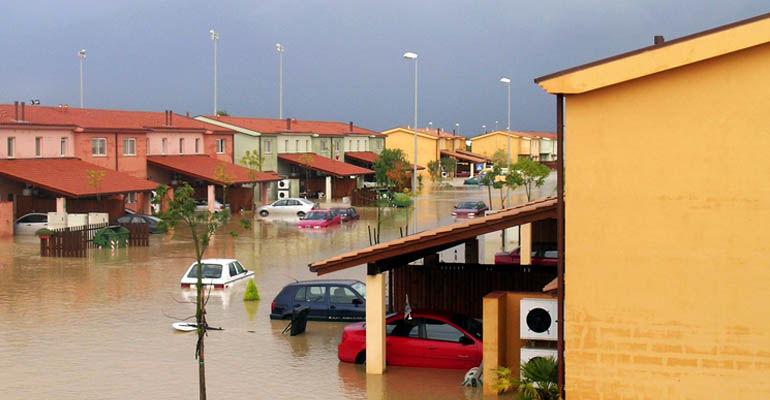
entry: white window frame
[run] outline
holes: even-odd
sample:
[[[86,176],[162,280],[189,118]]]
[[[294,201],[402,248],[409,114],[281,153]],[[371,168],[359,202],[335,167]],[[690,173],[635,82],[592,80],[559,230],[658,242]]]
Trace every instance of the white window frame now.
[[[43,138],[41,137],[35,137],[35,157],[42,157],[42,142]]]
[[[62,156],[63,157],[67,155],[67,138],[63,137],[61,138],[60,139],[60,156]]]
[[[15,137],[8,137],[7,140],[7,157],[10,158],[14,158],[15,156]]]
[[[124,138],[123,141],[123,155],[126,156],[136,156],[136,139],[134,138]],[[131,151],[129,153],[129,149],[130,147]],[[130,146],[127,144],[131,143],[131,145]]]
[[[195,153],[198,154],[200,153],[200,138],[196,138],[195,141]]]
[[[179,154],[184,154],[184,138],[179,138]]]
[[[272,154],[272,141],[270,140],[265,140],[264,142],[264,146],[263,151],[265,154]]]
[[[323,151],[328,151],[328,148],[326,143],[325,140],[321,139],[320,142],[320,150]]]
[[[162,138],[161,143],[161,154],[166,154],[167,152],[167,138]]]
[[[92,156],[97,157],[106,157],[106,151],[107,139],[105,138],[92,138]],[[97,143],[102,143],[103,145],[101,146],[102,153],[98,152],[99,149]]]
[[[227,140],[223,138],[219,138],[217,139],[216,140],[216,153],[219,154],[224,154],[225,152],[225,140]]]
[[[137,199],[136,192],[128,192],[126,196],[126,203],[136,203],[137,201]]]

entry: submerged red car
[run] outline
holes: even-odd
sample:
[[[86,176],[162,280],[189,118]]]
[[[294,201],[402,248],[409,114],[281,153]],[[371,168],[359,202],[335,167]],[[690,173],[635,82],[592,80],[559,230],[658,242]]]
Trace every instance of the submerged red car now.
[[[398,366],[455,369],[468,369],[479,365],[482,358],[482,323],[470,317],[458,314],[427,312],[413,312],[410,319],[405,319],[403,313],[388,316],[386,324],[386,361],[388,365]],[[338,347],[338,357],[342,362],[364,363],[366,343],[364,322],[350,324],[344,328],[341,341]]]
[[[341,216],[342,222],[347,222],[353,220],[359,220],[360,216],[354,207],[336,207],[330,209],[332,210]]]
[[[453,208],[452,215],[456,217],[463,217],[472,218],[478,216],[484,216],[488,208],[486,204],[482,201],[466,201],[460,203]]]
[[[297,226],[301,228],[322,228],[337,224],[340,224],[341,220],[340,216],[332,210],[311,210],[307,215],[299,220]]]
[[[532,265],[557,266],[558,258],[557,243],[532,243],[532,254],[531,261]],[[520,255],[520,248],[517,248],[509,252],[497,252],[494,259],[495,264],[520,264],[521,260]]]

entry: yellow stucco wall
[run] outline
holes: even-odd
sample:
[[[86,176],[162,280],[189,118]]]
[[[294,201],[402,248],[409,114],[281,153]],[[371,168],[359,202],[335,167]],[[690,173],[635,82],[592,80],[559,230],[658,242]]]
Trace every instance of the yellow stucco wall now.
[[[491,158],[497,150],[502,150],[507,152],[507,148],[508,144],[506,136],[504,132],[493,132],[493,135],[483,136],[472,138],[472,151],[477,154],[481,154],[489,158]],[[519,137],[512,135],[510,141],[512,162],[515,163],[517,160],[520,148],[519,142],[521,141]]]
[[[565,113],[566,271],[565,332],[566,394],[571,399],[624,398],[770,398],[770,184],[766,181],[770,175],[770,44],[766,44],[579,95],[566,96]]]
[[[382,132],[387,134],[385,144],[386,148],[391,149],[401,149],[410,163],[413,161],[414,147],[414,132],[401,129],[394,129],[394,130]],[[417,164],[426,168],[426,169],[418,171],[418,175],[422,175],[424,179],[428,178],[429,174],[427,170],[427,164],[431,161],[437,160],[437,140],[426,135],[422,134],[418,134],[418,155]]]

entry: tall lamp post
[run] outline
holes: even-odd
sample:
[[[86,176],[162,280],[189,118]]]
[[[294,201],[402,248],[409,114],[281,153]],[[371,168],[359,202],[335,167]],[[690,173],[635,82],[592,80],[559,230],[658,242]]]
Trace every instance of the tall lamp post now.
[[[283,45],[279,43],[276,43],[276,49],[279,54],[279,119],[282,119],[283,95],[283,54],[285,49]]]
[[[510,111],[511,113],[510,104],[510,100],[511,80],[506,77],[500,78],[500,82],[507,85],[507,126],[506,130],[507,142],[508,173],[511,174],[511,162],[510,125]],[[510,206],[510,188],[507,188],[507,202],[509,208]]]
[[[416,194],[417,188],[417,150],[418,104],[418,54],[411,52],[407,52],[403,54],[403,59],[414,60],[414,149],[413,166],[412,189],[413,195]],[[417,209],[416,196],[414,196],[413,205],[413,234],[417,233]]]
[[[84,108],[83,83],[83,61],[86,57],[86,51],[85,49],[81,49],[77,54],[80,60],[80,108]]]
[[[210,37],[214,44],[214,85],[213,96],[214,104],[213,102],[214,108],[214,116],[216,116],[218,111],[217,102],[217,43],[219,39],[219,34],[213,30],[209,30]]]

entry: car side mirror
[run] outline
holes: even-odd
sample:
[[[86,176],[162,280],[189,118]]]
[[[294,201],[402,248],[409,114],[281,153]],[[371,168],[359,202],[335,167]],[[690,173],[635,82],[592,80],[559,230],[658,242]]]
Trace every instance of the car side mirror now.
[[[356,305],[360,305],[363,304],[363,301],[358,298],[354,298],[352,301],[352,304]]]
[[[465,335],[459,338],[459,343],[463,345],[471,345],[475,343],[471,338]]]

